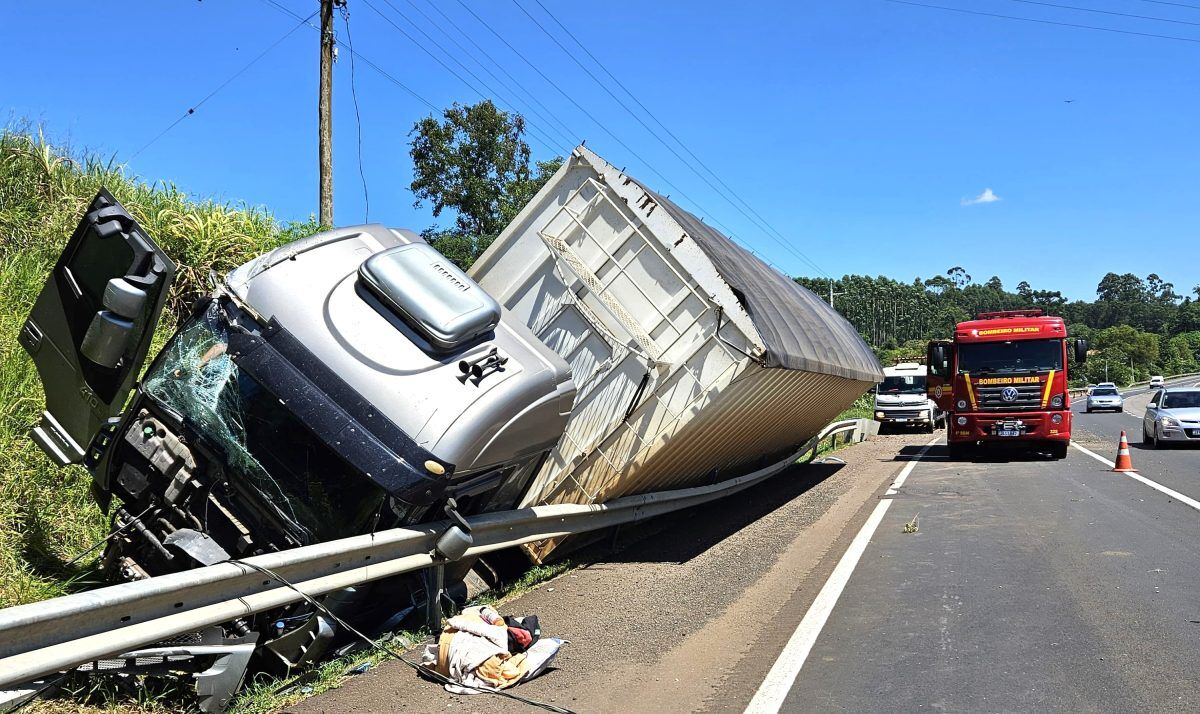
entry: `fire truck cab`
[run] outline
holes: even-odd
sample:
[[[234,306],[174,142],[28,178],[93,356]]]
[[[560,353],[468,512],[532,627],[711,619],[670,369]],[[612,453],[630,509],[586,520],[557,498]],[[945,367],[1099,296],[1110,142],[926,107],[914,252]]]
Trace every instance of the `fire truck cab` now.
[[[1043,315],[1041,309],[980,313],[975,319],[957,324],[952,341],[930,342],[927,355],[929,396],[947,413],[947,442],[952,455],[960,455],[983,442],[1009,442],[1047,453],[1057,459],[1066,457],[1071,435],[1071,412],[1068,391],[1068,341],[1063,318]],[[1077,338],[1072,345],[1076,365],[1086,360],[1087,342]]]

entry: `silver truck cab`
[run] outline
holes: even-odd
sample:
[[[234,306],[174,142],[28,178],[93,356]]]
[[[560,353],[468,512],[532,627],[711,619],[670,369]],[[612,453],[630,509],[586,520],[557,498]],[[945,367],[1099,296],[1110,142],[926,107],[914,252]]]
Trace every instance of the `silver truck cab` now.
[[[56,464],[82,463],[92,473],[96,498],[113,517],[113,534],[100,561],[110,580],[132,580],[372,531],[445,518],[444,507],[452,497],[462,515],[514,507],[543,458],[562,436],[576,393],[568,365],[497,304],[481,287],[412,232],[368,225],[329,231],[280,247],[234,270],[194,307],[136,385],[177,267],[111,194],[103,190],[93,200],[44,287],[18,339],[38,367],[47,406],[31,436]],[[217,640],[255,638],[260,668],[283,671],[319,656],[335,635],[322,615],[302,604],[227,624]],[[382,581],[356,591],[347,616],[384,621],[410,602],[411,583]]]

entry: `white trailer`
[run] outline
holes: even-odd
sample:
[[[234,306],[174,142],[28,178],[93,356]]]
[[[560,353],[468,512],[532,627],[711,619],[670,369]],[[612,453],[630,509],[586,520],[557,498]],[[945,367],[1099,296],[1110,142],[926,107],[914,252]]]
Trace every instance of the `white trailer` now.
[[[600,503],[620,496],[722,480],[772,464],[784,468],[798,448],[883,376],[879,363],[851,325],[819,298],[697,218],[580,146],[472,267],[470,275],[570,365],[578,393],[565,434],[532,479],[521,506],[560,503]],[[529,549],[533,558],[543,560],[557,543],[547,541]]]

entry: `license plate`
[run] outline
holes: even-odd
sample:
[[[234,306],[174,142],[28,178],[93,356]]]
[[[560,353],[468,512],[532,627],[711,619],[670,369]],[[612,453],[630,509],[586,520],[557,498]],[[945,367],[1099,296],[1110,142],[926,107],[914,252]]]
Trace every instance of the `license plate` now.
[[[1001,429],[996,433],[1001,437],[1018,437],[1022,435],[1022,431],[1015,429]]]
[[[896,418],[895,421],[898,422],[906,422],[909,420],[906,418]]]

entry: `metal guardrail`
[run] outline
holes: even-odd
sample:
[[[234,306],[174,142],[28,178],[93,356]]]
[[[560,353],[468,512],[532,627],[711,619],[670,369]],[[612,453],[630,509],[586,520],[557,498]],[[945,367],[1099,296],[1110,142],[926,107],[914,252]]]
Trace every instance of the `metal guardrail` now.
[[[117,655],[186,632],[232,620],[300,600],[302,596],[247,566],[233,561],[0,610],[0,689],[96,660]],[[464,557],[638,521],[724,497],[759,483],[816,450],[823,439],[865,428],[861,419],[834,422],[788,458],[754,472],[716,484],[619,498],[600,505],[548,505],[481,515],[468,519],[474,543]],[[433,554],[434,543],[451,523],[442,521],[332,541],[253,557],[244,560],[275,572],[308,595],[318,595],[366,582],[442,564]]]
[[[826,438],[830,439],[830,449],[835,448],[838,436],[846,433],[845,441],[847,445],[857,438],[860,442],[869,432],[868,424],[871,420],[863,419],[850,419],[831,423],[824,428],[819,434],[808,442],[802,452],[808,454],[804,459],[805,463],[810,463],[816,458],[821,444]]]
[[[1194,372],[1175,375],[1165,376],[1164,381],[1169,381],[1181,379],[1185,379],[1195,377],[1200,377],[1200,372]],[[1068,393],[1072,396],[1080,396],[1086,393],[1086,388],[1075,388],[1073,389],[1068,389]],[[1135,387],[1146,386],[1150,385],[1148,380],[1131,383],[1124,389],[1129,389]]]

